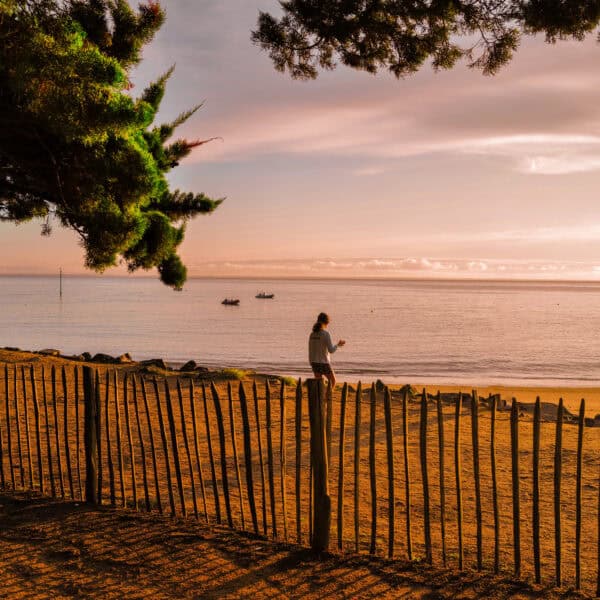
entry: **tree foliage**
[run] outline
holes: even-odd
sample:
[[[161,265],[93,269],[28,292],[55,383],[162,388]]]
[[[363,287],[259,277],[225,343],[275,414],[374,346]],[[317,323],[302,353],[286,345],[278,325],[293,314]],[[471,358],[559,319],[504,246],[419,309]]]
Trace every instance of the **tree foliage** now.
[[[463,57],[471,67],[479,68],[486,74],[493,74],[511,59],[523,35],[545,34],[547,42],[568,38],[580,40],[596,28],[600,19],[600,0],[290,0],[279,2],[284,14],[278,19],[268,13],[260,12],[257,30],[252,33],[252,40],[268,52],[277,70],[289,72],[293,78],[306,79],[316,78],[319,69],[334,69],[337,61],[352,68],[374,73],[383,67],[399,78],[417,71],[426,61],[430,61],[435,69],[450,69]]]
[[[221,203],[206,196],[169,190],[166,174],[196,147],[209,140],[171,140],[176,128],[194,114],[199,106],[184,113],[172,123],[154,124],[171,70],[155,81],[136,98],[132,95],[128,72],[139,62],[142,48],[151,40],[164,21],[164,13],[157,1],[146,1],[135,12],[125,0],[0,0],[0,220],[21,223],[38,217],[44,220],[43,232],[48,233],[54,220],[78,233],[85,251],[86,266],[99,272],[124,260],[130,270],[157,268],[164,283],[178,290],[186,280],[186,270],[176,251],[183,238],[186,222],[194,216],[211,212]]]

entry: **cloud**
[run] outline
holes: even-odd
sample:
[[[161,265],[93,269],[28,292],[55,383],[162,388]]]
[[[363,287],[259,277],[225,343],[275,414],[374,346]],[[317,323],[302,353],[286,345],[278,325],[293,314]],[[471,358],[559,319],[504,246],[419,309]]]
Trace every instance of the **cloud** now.
[[[340,277],[387,278],[396,279],[417,277],[422,278],[456,279],[471,278],[498,279],[541,279],[588,280],[600,279],[600,266],[594,263],[559,261],[535,261],[484,259],[460,259],[450,260],[425,257],[401,257],[397,258],[315,259],[305,260],[215,262],[195,265],[190,270],[192,276],[226,276],[230,275],[254,277],[268,276],[295,277]]]

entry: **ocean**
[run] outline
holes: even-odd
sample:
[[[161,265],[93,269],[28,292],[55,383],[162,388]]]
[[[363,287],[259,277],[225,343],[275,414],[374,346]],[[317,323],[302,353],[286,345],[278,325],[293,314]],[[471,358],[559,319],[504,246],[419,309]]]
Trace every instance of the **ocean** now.
[[[409,382],[449,384],[501,385],[597,386],[600,381],[600,283],[328,280],[254,280],[190,279],[181,293],[173,292],[152,278],[86,277],[63,276],[63,298],[59,299],[59,282],[57,277],[0,277],[0,346],[12,346],[27,350],[58,348],[65,354],[101,352],[116,355],[127,352],[136,360],[160,357],[175,366],[193,358],[201,366],[247,368],[266,372],[305,377],[311,375],[307,362],[307,337],[319,311],[331,315],[330,331],[335,342],[341,337],[348,343],[332,357],[339,380],[383,380],[390,383]],[[254,298],[259,290],[276,294],[272,301]],[[240,306],[222,306],[225,297],[240,298]]]

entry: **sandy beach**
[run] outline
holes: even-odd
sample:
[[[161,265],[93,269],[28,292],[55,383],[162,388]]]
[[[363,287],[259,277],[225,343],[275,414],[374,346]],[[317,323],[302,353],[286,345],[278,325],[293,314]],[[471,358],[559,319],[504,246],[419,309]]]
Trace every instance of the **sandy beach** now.
[[[586,428],[583,458],[583,503],[582,588],[587,593],[594,592],[596,577],[597,511],[598,485],[597,466],[600,455],[600,439],[595,428]],[[497,433],[498,494],[500,502],[501,568],[502,576],[511,576],[513,567],[509,413],[505,410],[497,413]],[[575,523],[575,453],[577,442],[577,426],[565,423],[563,438],[562,526],[563,530],[563,580],[567,589],[573,586]],[[541,424],[542,586],[551,587],[554,575],[554,557],[552,488],[555,424],[551,418]],[[531,413],[523,404],[519,424],[521,501],[522,575],[531,582],[533,574],[531,469],[532,429]],[[408,457],[412,475],[411,515],[414,558],[421,560],[424,554],[423,505],[423,483],[419,469],[419,427],[420,401],[416,398],[408,404]],[[475,503],[471,438],[470,410],[464,406],[461,423],[465,568],[470,572],[475,566]],[[546,403],[562,397],[571,412],[576,412],[580,396],[587,398],[587,416],[594,416],[600,397],[600,389],[572,388],[479,387],[478,395],[500,394],[501,399],[517,398],[520,403],[531,403],[539,396]],[[446,440],[444,450],[446,465],[443,477],[445,485],[446,546],[450,570],[455,569],[457,558],[456,492],[453,474],[454,404],[445,401],[443,411]],[[489,572],[493,564],[493,521],[489,448],[490,414],[482,405],[479,422],[482,500],[484,569]],[[378,407],[376,418],[376,476],[379,486],[377,505],[377,556],[386,556],[389,523],[388,488],[384,412]],[[114,365],[96,364],[102,376],[105,371],[134,372],[150,382],[153,377],[172,379],[178,376],[196,381],[196,400],[201,403],[200,388],[202,381],[214,382],[221,397],[226,399],[228,384],[234,384],[234,409],[236,422],[241,423],[236,397],[239,381],[221,378],[220,372],[179,373],[132,364]],[[437,417],[430,401],[427,437],[434,565],[441,566],[439,451],[437,439]],[[396,443],[394,450],[395,470],[396,558],[406,560],[406,505],[404,491],[401,409],[394,401],[392,428]],[[352,472],[355,383],[351,384],[347,407],[345,453],[346,482],[342,502],[345,520],[342,535],[344,551],[352,553],[354,546],[353,505],[354,487]],[[369,412],[365,404],[361,428],[360,551],[368,552],[372,501],[368,486]],[[340,474],[339,451],[341,391],[339,386],[333,397],[332,460],[330,467],[330,488],[332,496],[332,548],[337,538],[337,497]],[[293,542],[296,528],[294,509],[294,431],[293,386],[286,389],[289,405],[285,422],[288,466],[285,481],[288,496],[287,525]],[[71,368],[82,363],[58,357],[0,350],[0,363],[9,364],[9,371],[22,365]],[[242,382],[248,391],[256,380],[258,392],[257,404],[264,444],[267,427],[264,382],[269,378],[275,395],[280,384],[276,377],[247,373]],[[306,405],[302,427],[304,487],[301,502],[304,528],[308,512],[308,413]],[[230,482],[234,526],[241,529],[240,502],[248,499]],[[485,596],[471,590],[463,597],[530,597],[521,589],[492,596],[488,588]],[[464,386],[428,386],[429,394],[471,391]],[[275,489],[280,490],[281,467],[276,444],[274,467]],[[214,502],[207,479],[207,503],[210,522],[214,522]],[[273,423],[277,440],[281,423],[278,405],[274,402]],[[187,512],[192,513],[188,474],[184,472]],[[209,454],[202,434],[200,453],[205,467],[209,464]],[[418,597],[423,585],[409,580],[410,597]],[[163,496],[167,479],[165,467],[161,462],[159,470]],[[42,569],[36,580],[41,586],[47,576],[60,577],[56,571],[48,576]],[[225,453],[228,469],[234,462],[229,443]],[[139,478],[143,465],[138,451],[135,459]],[[270,525],[260,517],[261,533],[270,531]],[[244,447],[239,429],[236,435],[238,452]],[[281,528],[283,517],[281,505],[277,503],[277,517]],[[262,501],[257,487],[258,514],[262,515]],[[152,407],[151,418],[154,425],[159,417]],[[225,423],[232,416],[224,404]],[[131,482],[126,472],[124,483],[129,490]],[[254,454],[253,470],[261,469]],[[398,388],[392,388],[393,398],[399,398]],[[209,402],[209,419],[216,417]],[[109,468],[104,454],[105,478]],[[162,561],[155,568],[164,568]]]

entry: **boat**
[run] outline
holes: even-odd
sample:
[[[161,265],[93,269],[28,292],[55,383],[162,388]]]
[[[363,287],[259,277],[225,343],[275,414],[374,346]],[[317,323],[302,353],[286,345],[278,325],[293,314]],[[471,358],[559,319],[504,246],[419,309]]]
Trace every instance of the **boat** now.
[[[259,292],[255,297],[255,298],[260,299],[273,299],[275,295],[273,294],[275,293],[267,293],[263,291],[264,292]]]
[[[235,306],[239,305],[240,301],[239,299],[225,298],[222,302],[223,305],[235,305]]]

